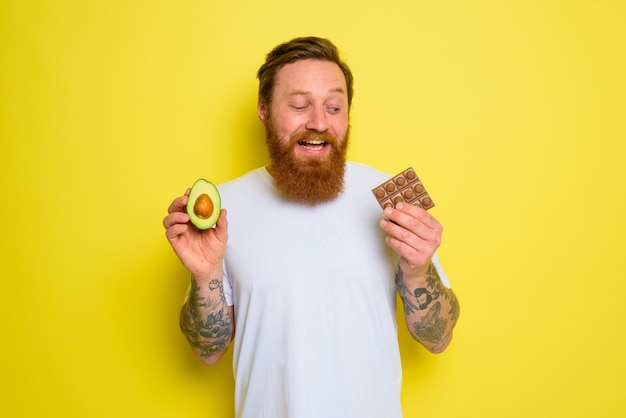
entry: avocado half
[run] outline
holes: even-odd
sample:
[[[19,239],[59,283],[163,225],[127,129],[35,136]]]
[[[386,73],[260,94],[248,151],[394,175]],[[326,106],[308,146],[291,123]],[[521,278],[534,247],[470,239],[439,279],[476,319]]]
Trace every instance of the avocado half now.
[[[187,204],[187,212],[192,223],[199,229],[204,230],[211,228],[217,221],[219,217],[221,209],[221,199],[217,187],[212,183],[204,179],[198,179],[193,185],[190,192]]]

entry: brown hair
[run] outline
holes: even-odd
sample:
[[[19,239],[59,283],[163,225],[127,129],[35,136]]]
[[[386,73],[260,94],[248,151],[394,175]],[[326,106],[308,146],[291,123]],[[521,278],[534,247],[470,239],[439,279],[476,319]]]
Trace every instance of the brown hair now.
[[[260,102],[266,104],[271,103],[274,86],[275,77],[278,72],[283,66],[300,60],[309,59],[313,59],[332,62],[338,65],[346,78],[348,107],[351,105],[353,93],[353,76],[347,64],[342,60],[336,47],[332,42],[327,39],[316,37],[300,37],[276,46],[271,52],[267,54],[265,63],[259,69],[257,73],[259,81],[259,88],[258,93]]]

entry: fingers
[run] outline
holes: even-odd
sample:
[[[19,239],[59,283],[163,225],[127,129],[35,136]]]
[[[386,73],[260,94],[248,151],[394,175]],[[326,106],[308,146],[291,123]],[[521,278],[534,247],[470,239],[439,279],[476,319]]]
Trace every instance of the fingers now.
[[[184,195],[176,198],[170,205],[168,208],[168,215],[163,220],[163,225],[167,230],[174,225],[179,223],[183,224],[188,222],[189,218],[186,212],[186,207],[190,190],[191,189],[187,189]]]
[[[216,228],[222,230],[226,230],[228,225],[227,218],[227,213],[226,209],[221,208],[220,215],[216,223]]]
[[[439,222],[428,212],[421,207],[401,202],[394,208],[387,208],[385,211],[385,215],[393,221],[402,225],[406,225],[407,228],[412,229],[416,226],[416,220],[428,228],[435,230],[441,227],[440,226]]]
[[[168,208],[168,213],[171,214],[175,212],[184,212],[187,204],[189,191],[188,189],[184,196],[181,196],[177,198],[172,202]]]
[[[168,229],[177,224],[185,224],[189,221],[189,217],[187,213],[178,211],[176,211],[171,213],[163,219],[163,226]]]
[[[185,212],[176,211],[171,213],[163,219],[163,225],[166,230],[166,234],[168,238],[173,238],[187,231],[188,227],[189,215]],[[216,224],[215,233],[225,242],[227,239],[228,222],[226,217],[227,213],[226,209],[221,209],[220,215]]]
[[[166,228],[166,235],[167,239],[171,241],[182,235],[188,230],[189,226],[188,224],[184,223],[176,223],[171,226]]]
[[[440,244],[442,232],[442,226],[434,217],[423,209],[419,207],[408,204],[401,203],[395,208],[387,208],[384,212],[386,219],[381,220],[380,227],[388,234],[387,241],[388,245],[405,258],[409,259],[423,258],[417,253],[431,257]]]
[[[225,243],[228,237],[228,229],[227,212],[225,209],[221,209],[220,214],[215,226],[215,233],[219,240]]]

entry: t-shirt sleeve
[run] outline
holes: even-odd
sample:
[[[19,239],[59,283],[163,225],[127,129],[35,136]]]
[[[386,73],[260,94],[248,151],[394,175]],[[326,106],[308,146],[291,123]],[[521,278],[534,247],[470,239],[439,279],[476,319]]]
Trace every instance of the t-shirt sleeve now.
[[[449,289],[451,288],[451,285],[449,280],[444,270],[441,265],[439,260],[438,253],[435,253],[432,258],[433,265],[434,265],[444,286]]]
[[[225,268],[223,270],[223,284],[224,296],[228,306],[233,306],[234,302],[233,289],[231,281]]]

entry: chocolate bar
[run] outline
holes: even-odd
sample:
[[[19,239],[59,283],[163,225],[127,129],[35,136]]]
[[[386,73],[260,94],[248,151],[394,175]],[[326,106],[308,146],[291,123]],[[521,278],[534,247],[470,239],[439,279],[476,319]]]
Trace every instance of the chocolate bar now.
[[[395,207],[398,203],[403,202],[409,203],[421,207],[426,210],[435,206],[432,200],[421,182],[412,167],[409,168],[371,190],[383,209],[390,207]]]

